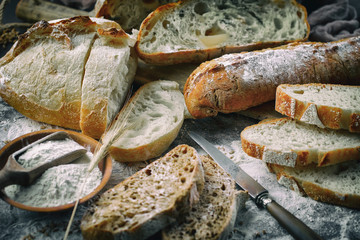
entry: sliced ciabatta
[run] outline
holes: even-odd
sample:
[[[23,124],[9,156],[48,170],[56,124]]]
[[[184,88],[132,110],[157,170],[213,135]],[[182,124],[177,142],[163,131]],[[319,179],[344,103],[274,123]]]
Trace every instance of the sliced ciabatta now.
[[[158,0],[154,1],[144,0],[134,0],[130,1],[126,0],[97,0],[95,6],[94,13],[95,11],[95,17],[102,17],[113,20],[120,24],[124,30],[128,31],[134,28],[138,29],[141,23],[147,16],[150,13],[154,10],[159,6],[171,2],[175,2],[178,0]]]
[[[134,57],[129,51],[136,41],[126,34],[116,22],[103,19],[91,18],[83,16],[50,21],[40,21],[23,34],[6,55],[0,59],[0,97],[18,111],[31,119],[63,127],[81,130],[94,137],[99,137],[104,131],[106,126],[113,119],[109,119],[122,104],[123,96],[131,83],[134,73]]]
[[[286,1],[267,0],[261,1],[235,1],[227,0],[223,1],[187,0],[161,6],[151,13],[141,24],[136,48],[139,55],[145,62],[166,65],[187,62],[201,62],[231,52],[240,52],[278,45],[289,42],[306,40],[309,33],[309,26],[307,22],[307,13],[305,8],[294,0]]]
[[[139,88],[126,105],[122,109],[103,138],[103,143],[112,142],[109,148],[110,155],[116,160],[122,162],[142,161],[157,157],[163,153],[170,145],[177,136],[180,129],[183,123],[184,117],[185,105],[183,96],[179,89],[178,82],[161,80],[146,84]]]
[[[275,107],[276,111],[295,119],[324,128],[325,127],[335,129],[346,129],[352,132],[360,132],[360,86],[353,86],[326,84],[304,84],[294,85],[284,84],[277,87],[276,96],[276,103]]]
[[[204,186],[204,175],[201,160],[196,150],[189,146],[185,145],[179,145],[164,156],[104,193],[100,197],[89,209],[83,217],[81,224],[82,235],[86,239],[146,239],[155,233],[183,216],[199,200],[199,196]]]
[[[277,119],[264,121],[258,124],[247,127],[241,132],[241,141],[244,152],[253,157],[261,159],[266,162],[287,166],[294,167],[310,165],[323,166],[334,164],[351,160],[356,160],[360,159],[360,136],[355,133],[350,133],[344,130],[337,130],[325,129],[312,125],[306,124],[290,118],[281,118]]]
[[[277,175],[278,182],[292,190],[297,192],[302,195],[307,195],[315,200],[319,201],[352,208],[360,209],[360,161],[351,161],[330,166],[319,168],[294,168],[282,166],[274,164],[267,164],[269,170]]]
[[[236,190],[234,180],[215,162],[209,157],[205,156],[201,156],[205,175],[205,184],[198,203],[192,206],[191,210],[185,215],[185,220],[179,223],[170,225],[162,231],[163,239],[215,239],[225,239],[234,226],[237,213],[239,209],[244,207],[245,203],[248,198],[248,194],[246,192]]]

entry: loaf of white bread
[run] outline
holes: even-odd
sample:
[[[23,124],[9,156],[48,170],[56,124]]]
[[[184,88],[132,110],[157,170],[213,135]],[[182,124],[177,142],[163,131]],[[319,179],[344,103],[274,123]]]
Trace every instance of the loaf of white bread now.
[[[280,0],[245,1],[219,0],[210,1],[200,0],[189,0],[166,4],[159,7],[145,18],[140,27],[136,49],[140,58],[146,62],[153,64],[166,65],[189,62],[199,63],[219,56],[225,53],[247,51],[280,45],[286,43],[306,40],[309,34],[309,26],[307,22],[307,13],[305,8],[294,0]]]
[[[185,102],[191,115],[196,118],[215,116],[219,112],[228,113],[247,109],[275,99],[276,89],[280,84],[330,83],[355,85],[360,83],[360,36],[328,43],[314,43],[310,42],[289,44],[280,47],[244,53],[238,53],[228,54],[204,63],[194,70],[187,80],[184,89]]]
[[[35,24],[23,34],[4,57],[0,59],[0,97],[19,112],[31,119],[67,128],[75,129],[93,137],[99,138],[122,106],[133,80],[136,71],[137,63],[136,57],[132,50],[135,40],[132,36],[126,34],[116,22],[103,19],[84,17],[75,17],[67,19],[55,20],[50,22],[42,21]]]
[[[302,84],[296,85],[284,84],[277,87],[276,94],[276,101],[275,110],[280,113],[307,123],[316,125],[321,128],[341,129],[345,129],[351,132],[360,132],[360,86],[354,86],[327,84]]]

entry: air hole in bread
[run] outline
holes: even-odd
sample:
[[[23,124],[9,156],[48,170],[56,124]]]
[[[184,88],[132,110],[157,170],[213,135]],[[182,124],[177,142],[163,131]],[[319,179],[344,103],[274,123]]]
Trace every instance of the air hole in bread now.
[[[224,184],[221,186],[221,190],[225,191],[226,190],[226,186]]]
[[[146,176],[151,176],[152,172],[151,173],[151,169],[148,169],[144,172],[148,175]]]
[[[162,25],[164,29],[168,29],[168,27],[170,23],[168,20],[164,20],[162,23]]]
[[[209,9],[209,8],[207,4],[203,2],[201,2],[197,3],[194,7],[194,12],[200,15],[202,15],[210,10]]]
[[[296,94],[304,94],[304,90],[294,90],[293,92]]]
[[[218,195],[215,191],[212,195],[213,197],[217,197]]]
[[[187,149],[185,147],[183,150],[182,148],[182,153],[185,154],[187,153]]]
[[[214,25],[210,28],[205,31],[205,36],[210,36],[223,34],[227,33],[217,25],[216,24]]]
[[[283,24],[281,20],[279,18],[275,18],[274,21],[274,22],[276,29],[281,30],[283,28]]]
[[[183,177],[179,180],[181,180],[181,183],[185,183],[186,182],[186,178],[184,177]]]

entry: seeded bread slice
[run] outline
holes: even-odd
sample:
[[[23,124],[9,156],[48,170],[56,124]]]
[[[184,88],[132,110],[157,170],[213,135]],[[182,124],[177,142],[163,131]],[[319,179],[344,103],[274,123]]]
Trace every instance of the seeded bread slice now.
[[[191,62],[199,63],[219,56],[225,53],[246,51],[279,45],[290,42],[307,40],[309,32],[309,26],[307,22],[307,13],[305,8],[294,0],[286,1],[271,0],[255,1],[248,1],[216,0],[212,1],[198,0],[186,0],[161,6],[151,13],[142,23],[140,27],[136,49],[140,58],[149,63],[166,65],[178,63]]]
[[[318,201],[329,203],[346,207],[360,209],[360,187],[359,183],[360,171],[360,161],[352,161],[320,168],[294,168],[282,166],[274,164],[267,164],[268,169],[277,175],[278,182],[292,190],[296,191],[301,195],[306,195]]]
[[[276,101],[275,110],[283,114],[307,123],[316,125],[323,128],[325,127],[333,129],[346,129],[352,132],[360,132],[360,86],[352,86],[328,84],[313,84],[293,85],[285,84],[277,87],[276,96]]]
[[[103,194],[84,215],[81,222],[81,228],[82,234],[85,239],[146,239],[161,229],[174,222],[177,218],[181,218],[199,199],[199,195],[202,191],[204,187],[204,174],[202,164],[199,156],[195,149],[186,145],[179,145],[164,156],[150,164],[146,167]]]
[[[178,82],[161,80],[148,83],[142,86],[122,109],[110,129],[103,138],[103,142],[110,142],[114,135],[121,135],[121,137],[116,138],[109,148],[110,155],[116,160],[122,162],[126,162],[143,161],[160,156],[170,145],[177,136],[184,120],[185,104],[183,94],[180,92]]]
[[[209,157],[205,156],[201,156],[205,175],[205,183],[203,192],[201,194],[199,202],[193,206],[189,213],[186,214],[184,223],[173,224],[162,231],[163,239],[218,239],[225,239],[234,226],[238,209],[243,208],[248,197],[247,192],[236,190],[234,180],[215,162]]]
[[[339,130],[323,129],[316,126],[300,122],[290,118],[282,118],[278,119],[264,121],[258,124],[247,127],[241,132],[242,149],[250,156],[261,159],[266,162],[292,167],[304,166],[309,165],[324,166],[352,160],[356,160],[360,159],[360,136],[355,133],[350,133],[344,130]]]

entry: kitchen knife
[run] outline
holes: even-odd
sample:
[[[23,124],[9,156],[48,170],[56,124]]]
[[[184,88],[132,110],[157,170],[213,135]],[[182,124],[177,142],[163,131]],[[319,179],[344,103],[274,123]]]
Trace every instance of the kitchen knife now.
[[[265,208],[294,238],[304,240],[321,239],[321,237],[301,221],[277,203],[272,199],[270,197],[268,191],[245,172],[240,167],[227,157],[213,145],[196,133],[192,131],[188,132],[189,136],[205,150],[224,170],[230,174],[235,181],[242,189],[247,191],[250,196],[258,206]]]

